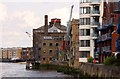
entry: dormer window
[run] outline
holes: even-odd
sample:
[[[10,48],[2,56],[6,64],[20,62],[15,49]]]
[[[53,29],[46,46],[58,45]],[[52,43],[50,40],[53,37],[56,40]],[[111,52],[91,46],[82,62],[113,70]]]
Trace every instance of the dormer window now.
[[[54,32],[59,32],[56,30],[56,29],[52,31]]]

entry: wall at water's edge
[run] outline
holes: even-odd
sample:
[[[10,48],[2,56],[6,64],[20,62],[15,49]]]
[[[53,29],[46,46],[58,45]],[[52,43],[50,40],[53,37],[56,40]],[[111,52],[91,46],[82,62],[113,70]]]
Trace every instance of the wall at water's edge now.
[[[91,76],[105,77],[120,77],[120,66],[107,66],[100,64],[86,63],[81,63],[79,68],[81,72],[82,71],[85,75],[86,73]]]

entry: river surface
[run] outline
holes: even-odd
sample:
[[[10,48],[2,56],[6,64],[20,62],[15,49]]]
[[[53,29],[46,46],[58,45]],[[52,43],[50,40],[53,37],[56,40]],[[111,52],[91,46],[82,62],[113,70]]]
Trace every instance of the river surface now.
[[[15,63],[0,63],[0,79],[2,78],[5,79],[12,79],[10,78],[18,79],[18,78],[22,79],[26,78],[27,79],[31,78],[29,79],[41,79],[39,78],[50,79],[48,78],[53,79],[59,79],[57,78],[67,79],[64,77],[68,77],[68,76],[62,73],[58,73],[57,71],[42,71],[30,70],[26,70],[25,67],[26,67],[25,64]]]

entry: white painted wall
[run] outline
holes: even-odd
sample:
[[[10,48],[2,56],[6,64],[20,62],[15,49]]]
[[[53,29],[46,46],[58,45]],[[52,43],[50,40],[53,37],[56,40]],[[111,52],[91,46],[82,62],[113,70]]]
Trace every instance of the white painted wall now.
[[[92,34],[93,34],[93,27],[98,27],[98,26],[92,26],[92,25],[81,25],[79,26],[79,29],[90,29],[90,36],[79,36],[79,40],[90,40],[90,47],[79,47],[79,51],[90,51],[90,56],[94,57],[94,49],[95,49],[95,45],[94,45],[94,39],[98,37],[92,37]],[[100,4],[100,14],[96,14],[96,16],[100,16],[99,20],[101,25],[102,24],[102,15],[103,15],[103,1],[99,3],[96,3],[96,4]],[[80,18],[87,18],[90,17],[91,18],[91,22],[93,22],[93,17],[92,16],[95,15],[95,14],[81,14],[79,12]],[[88,7],[88,6],[91,7],[91,9],[93,9],[93,6],[91,5],[92,3],[80,3],[80,6],[79,7]],[[85,61],[85,59],[81,59],[80,57],[79,62],[80,60],[82,61],[82,60]],[[94,2],[93,2],[95,4]],[[80,9],[80,8],[79,8]],[[80,10],[79,10],[80,11]]]

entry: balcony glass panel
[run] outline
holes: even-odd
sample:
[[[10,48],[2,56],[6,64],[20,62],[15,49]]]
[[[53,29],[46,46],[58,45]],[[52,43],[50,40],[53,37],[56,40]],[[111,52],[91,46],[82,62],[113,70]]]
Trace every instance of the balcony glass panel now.
[[[100,2],[102,0],[91,0],[91,2],[94,2],[92,3],[96,2]]]
[[[100,11],[98,10],[94,10],[90,12],[92,12],[92,14],[100,14]]]
[[[91,22],[91,25],[100,25],[100,23],[98,22]]]

